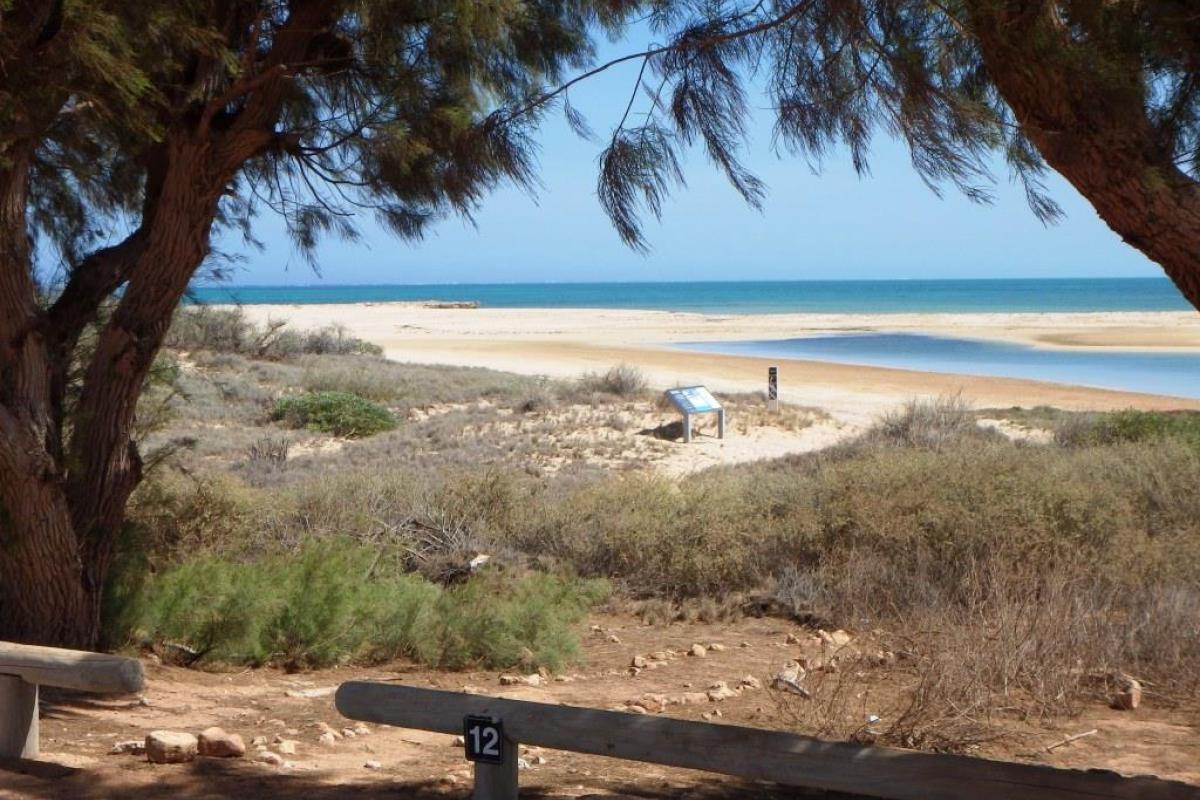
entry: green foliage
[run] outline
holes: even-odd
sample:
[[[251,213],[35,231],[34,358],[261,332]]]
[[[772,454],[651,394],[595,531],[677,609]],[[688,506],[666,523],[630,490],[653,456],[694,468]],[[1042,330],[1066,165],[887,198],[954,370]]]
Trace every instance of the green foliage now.
[[[180,350],[246,355],[257,359],[276,360],[295,358],[302,355],[381,355],[383,350],[374,344],[350,335],[344,327],[335,324],[314,330],[300,332],[288,329],[284,321],[270,321],[263,327],[248,321],[241,307],[224,308],[199,305],[184,305],[176,311],[165,341],[165,347]]]
[[[361,438],[397,428],[396,419],[388,410],[362,397],[342,392],[311,392],[302,395],[281,398],[276,404],[271,419],[281,420],[293,427],[306,427],[314,430],[351,438]]]
[[[589,609],[608,595],[606,584],[540,575],[515,576],[487,572],[448,589],[413,575],[375,573],[379,553],[347,540],[313,542],[295,553],[236,560],[223,556],[188,560],[150,576],[136,568],[119,571],[109,591],[106,638],[112,643],[182,645],[194,653],[187,660],[253,664],[278,663],[293,669],[322,667],[345,661],[384,661],[403,656],[444,668],[513,666],[561,668],[578,653],[573,627]]]
[[[1130,409],[1109,414],[1086,414],[1069,417],[1058,422],[1055,428],[1056,440],[1061,444],[1074,447],[1104,445],[1126,442],[1142,442],[1169,439],[1178,439],[1200,446],[1200,414],[1192,412],[1143,412]]]

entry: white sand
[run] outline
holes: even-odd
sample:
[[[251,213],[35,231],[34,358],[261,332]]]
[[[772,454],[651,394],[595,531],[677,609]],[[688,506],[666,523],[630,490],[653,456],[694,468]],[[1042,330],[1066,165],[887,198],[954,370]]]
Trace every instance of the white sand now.
[[[713,355],[670,349],[677,342],[779,339],[837,331],[919,332],[1031,344],[1039,347],[1093,349],[1155,349],[1180,352],[1200,352],[1200,315],[1190,312],[1055,313],[1039,314],[818,314],[722,315],[610,309],[433,309],[418,303],[366,303],[341,305],[247,306],[247,313],[252,320],[285,319],[298,329],[340,323],[358,336],[381,345],[389,358],[401,361],[479,366],[528,374],[569,377],[624,361],[641,367],[656,387],[702,382],[719,391],[755,391],[764,389],[767,365],[780,365],[782,400],[824,408],[840,421],[858,424],[911,397],[960,392],[979,406],[1048,405],[1076,409],[1150,408],[1200,408],[1197,401],[1017,379],[954,375],[806,361]]]

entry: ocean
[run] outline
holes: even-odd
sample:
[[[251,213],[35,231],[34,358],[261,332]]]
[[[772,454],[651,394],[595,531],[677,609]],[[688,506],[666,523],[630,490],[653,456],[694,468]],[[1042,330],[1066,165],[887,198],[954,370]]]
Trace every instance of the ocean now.
[[[1108,311],[1182,311],[1190,308],[1166,278],[1149,277],[1121,279],[1034,279],[696,282],[379,285],[270,287],[262,286],[211,286],[192,289],[191,303],[281,304],[285,305],[437,300],[446,301],[474,301],[487,308],[595,308],[646,309],[714,314],[819,313],[1103,312]]]

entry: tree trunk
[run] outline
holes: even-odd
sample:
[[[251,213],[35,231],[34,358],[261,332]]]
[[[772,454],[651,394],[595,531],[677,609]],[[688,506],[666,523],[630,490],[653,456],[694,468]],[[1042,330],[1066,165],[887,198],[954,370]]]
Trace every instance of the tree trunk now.
[[[1200,310],[1200,185],[1176,166],[1171,150],[1147,118],[1139,52],[1123,53],[1117,43],[1076,44],[1051,5],[1035,0],[978,0],[969,4],[972,25],[990,76],[1015,115],[1023,132],[1035,145],[1049,166],[1068,180],[1093,206],[1102,220],[1127,243],[1159,264],[1192,306]]]

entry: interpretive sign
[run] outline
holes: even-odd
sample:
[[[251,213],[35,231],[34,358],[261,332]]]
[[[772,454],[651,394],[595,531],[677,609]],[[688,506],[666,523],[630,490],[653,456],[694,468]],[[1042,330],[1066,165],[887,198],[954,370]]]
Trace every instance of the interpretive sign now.
[[[691,415],[701,413],[716,413],[718,417],[718,437],[723,439],[725,428],[725,410],[721,404],[705,386],[691,386],[670,389],[665,392],[668,399],[684,416],[684,442],[690,442],[692,437]]]

